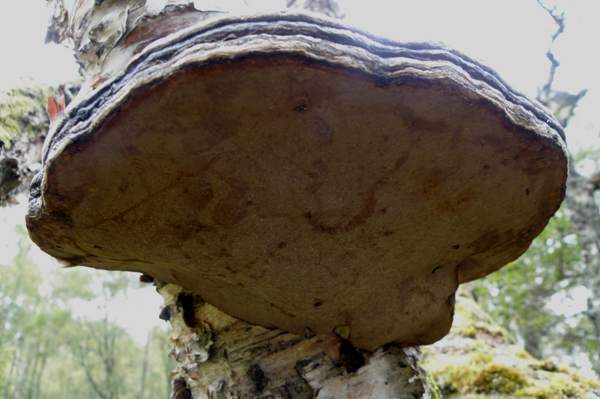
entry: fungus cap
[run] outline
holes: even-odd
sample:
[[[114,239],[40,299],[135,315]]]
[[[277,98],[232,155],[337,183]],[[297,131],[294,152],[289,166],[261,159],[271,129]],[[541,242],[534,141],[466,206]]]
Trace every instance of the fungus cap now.
[[[333,22],[303,15],[280,14],[216,20],[179,32],[153,43],[132,59],[127,68],[70,106],[63,120],[48,134],[42,171],[33,182],[27,224],[32,238],[44,251],[67,262],[104,269],[138,271],[180,285],[228,313],[249,322],[299,333],[308,328],[318,333],[346,330],[352,344],[371,350],[386,343],[429,344],[446,335],[452,320],[454,293],[458,284],[486,275],[521,255],[558,207],[564,196],[567,160],[562,128],[543,108],[514,91],[491,70],[457,52],[438,45],[393,42],[373,37]]]

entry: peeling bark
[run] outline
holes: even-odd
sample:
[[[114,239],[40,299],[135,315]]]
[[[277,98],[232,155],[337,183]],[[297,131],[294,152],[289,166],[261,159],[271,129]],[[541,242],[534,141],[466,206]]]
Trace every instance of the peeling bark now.
[[[199,0],[122,0],[118,1],[110,0],[103,1],[89,0],[49,0],[52,10],[46,37],[46,41],[68,44],[72,46],[82,74],[88,84],[84,91],[93,89],[122,69],[130,59],[154,40],[216,16],[227,14],[249,14],[257,12],[250,5],[261,8],[261,2],[249,2],[242,0],[227,0],[219,2],[211,2]],[[332,17],[340,18],[344,16],[335,0],[280,0],[273,10],[282,11],[288,9],[309,11]]]
[[[172,399],[193,398],[310,398],[331,399],[354,398],[432,398],[432,392],[423,371],[418,365],[420,354],[418,348],[401,348],[395,345],[388,345],[371,353],[356,349],[342,337],[334,335],[315,335],[308,331],[302,336],[250,324],[227,315],[198,297],[184,293],[180,287],[168,284],[158,288],[170,313],[169,321],[173,328],[173,355],[177,363],[172,385]]]

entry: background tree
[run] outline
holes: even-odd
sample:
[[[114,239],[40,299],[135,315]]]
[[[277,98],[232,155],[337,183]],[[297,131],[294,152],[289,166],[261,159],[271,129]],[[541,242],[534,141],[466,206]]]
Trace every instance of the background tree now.
[[[524,256],[498,272],[475,284],[475,291],[481,303],[509,329],[524,342],[526,349],[536,356],[567,355],[572,359],[586,355],[597,374],[600,374],[600,200],[600,168],[598,163],[599,149],[590,149],[571,156],[568,184],[565,202],[560,210]],[[560,63],[552,48],[546,54],[550,67],[547,80],[539,89],[537,99],[551,110],[566,129],[576,113],[576,108],[588,91],[584,88],[575,93],[554,90],[554,81],[560,70]],[[566,14],[538,0],[540,5],[556,23],[557,28],[552,38],[553,44],[568,27]],[[559,301],[565,302],[574,297],[587,296],[586,305],[571,314],[557,314],[554,308]],[[578,170],[581,163],[589,160],[595,163],[596,171],[586,176]]]
[[[28,399],[49,398],[80,399],[85,397],[107,399],[138,399],[142,390],[146,399],[168,398],[170,365],[166,351],[168,336],[165,330],[154,329],[145,349],[134,341],[129,334],[111,320],[106,304],[117,295],[126,293],[133,285],[133,276],[122,273],[104,273],[87,270],[57,270],[51,275],[42,276],[39,269],[30,257],[31,244],[22,226],[16,232],[20,237],[19,249],[13,262],[8,265],[0,265],[0,311],[4,316],[0,324],[0,397],[4,399]],[[96,320],[84,318],[73,314],[74,302],[93,302],[102,309],[103,316]],[[147,354],[147,380],[142,382],[141,373],[145,350]]]

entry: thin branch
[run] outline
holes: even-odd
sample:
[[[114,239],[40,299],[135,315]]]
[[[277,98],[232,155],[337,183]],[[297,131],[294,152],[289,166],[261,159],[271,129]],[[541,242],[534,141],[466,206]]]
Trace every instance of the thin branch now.
[[[552,42],[554,42],[558,36],[564,32],[565,28],[565,15],[564,11],[558,14],[555,6],[551,8],[545,4],[543,0],[537,0],[537,2],[550,16],[554,20],[557,25],[557,30],[552,37]]]
[[[547,82],[543,85],[541,91],[538,92],[538,100],[543,103],[540,99],[542,96],[546,99],[550,97],[550,93],[552,92],[552,87],[555,79],[556,71],[560,65],[560,63],[554,55],[551,49],[546,52],[546,56],[550,63],[550,69]]]
[[[587,93],[586,89],[581,90],[575,94],[554,90],[553,86],[556,76],[556,72],[560,65],[560,62],[553,52],[552,47],[557,39],[565,30],[565,24],[566,18],[564,10],[559,13],[555,7],[551,8],[545,4],[543,0],[537,0],[538,4],[544,9],[557,25],[557,29],[552,36],[552,41],[551,48],[546,52],[546,56],[550,63],[550,68],[547,81],[538,91],[537,100],[553,111],[554,114],[563,127],[566,127],[574,115],[575,109],[581,100]]]
[[[560,66],[560,63],[553,53],[552,49],[548,49],[546,56],[550,62],[550,69],[548,79],[542,88],[541,92],[538,95],[538,100],[543,103],[545,102],[539,99],[543,97],[546,101],[550,98],[557,68]],[[537,2],[548,14],[555,22],[558,28],[552,36],[551,45],[552,48],[557,38],[565,31],[565,14],[563,10],[559,15],[555,7],[551,8],[546,5],[543,0],[537,0]]]

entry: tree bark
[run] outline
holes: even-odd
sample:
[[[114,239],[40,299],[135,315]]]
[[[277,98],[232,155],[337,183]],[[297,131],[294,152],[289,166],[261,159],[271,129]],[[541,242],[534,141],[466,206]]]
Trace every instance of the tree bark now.
[[[186,294],[180,287],[170,284],[160,287],[159,291],[163,297],[166,305],[163,315],[167,315],[173,329],[172,339],[174,344],[173,354],[177,364],[172,384],[172,399],[198,398],[318,398],[325,399],[360,398],[429,398],[433,396],[424,372],[419,366],[420,353],[418,349],[388,345],[370,354],[355,348],[343,337],[344,331],[339,331],[339,335],[315,335],[308,331],[302,336],[249,324],[225,314],[196,296]]]
[[[261,1],[249,2],[242,0],[224,0],[219,7],[204,8],[203,1],[183,0],[158,0],[151,2],[144,0],[99,1],[87,0],[79,1],[69,8],[70,0],[51,0],[52,12],[46,40],[59,43],[69,43],[73,47],[76,59],[80,66],[80,71],[85,79],[83,92],[87,92],[97,87],[117,72],[122,70],[131,58],[152,42],[179,30],[217,16],[256,13],[255,8],[261,9]],[[336,0],[278,0],[277,5],[269,10],[304,10],[328,16],[341,18],[343,14]]]

